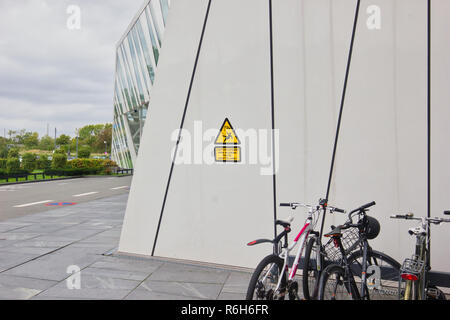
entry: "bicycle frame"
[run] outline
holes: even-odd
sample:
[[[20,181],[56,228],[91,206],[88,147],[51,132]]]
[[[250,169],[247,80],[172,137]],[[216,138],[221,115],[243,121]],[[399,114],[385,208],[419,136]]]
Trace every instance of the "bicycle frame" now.
[[[284,247],[279,255],[284,261],[281,275],[279,278],[275,291],[277,292],[280,288],[281,283],[284,272],[288,271],[289,260],[289,253],[299,244],[300,244],[297,251],[291,270],[288,277],[288,284],[293,280],[297,271],[300,258],[303,252],[305,245],[307,239],[309,235],[314,228],[317,223],[318,219],[318,214],[316,218],[313,215],[321,210],[320,206],[315,209],[311,206],[299,204],[298,205],[308,208],[308,216],[306,220],[304,225],[293,241],[288,247]],[[320,264],[320,259],[318,259],[318,263]]]
[[[369,250],[372,250],[368,242],[367,235],[364,232],[360,233],[360,237],[353,247],[362,246],[362,250],[363,252],[362,256],[361,271],[361,287],[359,291],[355,280],[354,275],[348,262],[348,256],[349,252],[345,250],[340,237],[332,237],[339,249],[341,253],[342,257],[341,265],[344,269],[346,274],[347,283],[346,285],[347,289],[354,299],[359,300],[369,299],[369,293],[367,285],[367,259]],[[357,209],[352,212],[348,215],[351,223],[351,215],[354,211],[360,216],[358,224],[349,224],[348,227],[355,227],[359,228],[359,224],[361,220],[361,216],[365,216],[366,212],[365,210],[356,211]]]
[[[369,247],[367,239],[360,239],[358,242],[363,244],[362,248],[363,252],[362,270],[361,281],[361,289],[362,290],[358,291],[358,287],[354,278],[354,275],[348,262],[347,253],[343,246],[340,238],[335,238],[342,255],[342,265],[344,269],[346,274],[346,278],[348,282],[346,285],[347,289],[354,299],[359,300],[368,298],[367,285],[366,287],[367,275],[367,253],[370,247]]]
[[[421,227],[417,228],[410,228],[409,233],[416,236],[415,254],[411,261],[415,261],[416,263],[423,262],[422,270],[418,274],[414,275],[406,273],[402,273],[402,277],[405,281],[404,300],[422,300],[426,299],[426,272],[428,268],[428,263],[427,240],[428,230],[429,226],[425,218],[411,218],[414,220],[421,220]],[[399,282],[399,292],[401,292],[400,288],[401,284],[401,279]],[[417,281],[411,278],[417,275]]]

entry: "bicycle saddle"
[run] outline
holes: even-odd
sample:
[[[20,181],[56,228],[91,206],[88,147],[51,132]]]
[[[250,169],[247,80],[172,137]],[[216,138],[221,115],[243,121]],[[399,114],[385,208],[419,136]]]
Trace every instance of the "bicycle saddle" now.
[[[341,224],[340,226],[334,227],[330,232],[325,234],[324,236],[327,237],[338,237],[342,236],[342,227],[343,227]]]
[[[276,225],[280,225],[285,228],[290,227],[290,222],[285,221],[281,220],[276,220]]]

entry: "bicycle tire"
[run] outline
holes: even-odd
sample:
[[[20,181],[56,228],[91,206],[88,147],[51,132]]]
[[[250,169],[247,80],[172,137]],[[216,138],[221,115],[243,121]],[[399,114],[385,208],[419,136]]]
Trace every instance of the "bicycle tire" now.
[[[330,264],[323,270],[319,281],[318,300],[353,300],[354,296],[353,292],[354,288],[352,289],[347,279],[345,269],[341,266],[337,264]]]
[[[311,237],[308,242],[305,250],[305,254],[304,259],[302,280],[303,288],[303,295],[306,300],[311,300],[316,299],[318,290],[319,272],[317,269],[317,261],[311,258],[311,253],[315,251],[312,250],[316,247],[315,250],[319,250],[318,245],[318,239],[315,237]]]
[[[374,250],[369,250],[367,253],[367,274],[368,276],[366,284],[367,299],[372,300],[398,300],[399,294],[399,282],[401,265],[396,260],[385,254]],[[362,268],[362,250],[359,250],[352,253],[348,259],[348,262],[350,266],[356,282],[358,282],[358,278],[361,278]]]
[[[286,287],[287,279],[286,272],[282,272],[284,262],[279,256],[273,255],[266,256],[257,266],[250,280],[249,285],[246,296],[246,300],[284,300],[286,291]],[[283,274],[281,284],[280,286],[282,294],[278,295],[273,291],[276,287],[281,273]],[[261,274],[263,277],[268,274],[265,280],[269,280],[269,284],[273,286],[270,289],[260,280]],[[275,270],[273,269],[275,266]]]

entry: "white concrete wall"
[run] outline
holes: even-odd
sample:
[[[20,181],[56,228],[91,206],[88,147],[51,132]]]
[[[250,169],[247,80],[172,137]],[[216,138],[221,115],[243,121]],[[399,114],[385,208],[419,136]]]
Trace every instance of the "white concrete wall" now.
[[[400,261],[412,252],[412,240],[406,233],[411,224],[404,221],[392,221],[387,217],[394,213],[411,211],[426,216],[427,166],[427,131],[426,122],[427,76],[426,0],[362,0],[330,198],[330,204],[350,209],[374,199],[378,204],[369,212],[381,222],[382,232],[372,245]],[[341,95],[353,22],[356,0],[273,0],[273,43],[275,127],[280,130],[277,150],[279,169],[276,176],[277,202],[299,201],[313,203],[325,196]],[[232,164],[178,164],[174,166],[154,255],[252,267],[271,249],[269,244],[250,249],[244,244],[253,239],[273,236],[273,176],[260,174],[261,165],[244,163]],[[271,129],[270,54],[268,1],[252,0],[212,0],[211,8],[183,128],[194,134],[196,121],[202,121],[202,129],[219,128],[226,117],[237,130]],[[146,255],[151,254],[168,179],[175,142],[170,137],[180,126],[208,0],[173,0],[155,85],[143,136],[118,251]],[[450,1],[434,0],[433,4],[432,45],[432,216],[441,216],[444,209],[450,209],[448,194],[450,189],[449,112],[449,30],[447,16],[450,11]],[[450,224],[432,228],[432,261],[434,270],[446,270],[450,267],[448,241]],[[381,29],[371,30],[365,24],[371,15],[365,11],[371,4],[381,8]],[[327,217],[327,225],[344,221],[343,217]],[[249,151],[248,139],[240,138],[244,155]],[[290,215],[289,210],[277,208],[280,218]],[[297,210],[295,223],[302,224],[304,215]],[[212,138],[201,146],[210,145]]]

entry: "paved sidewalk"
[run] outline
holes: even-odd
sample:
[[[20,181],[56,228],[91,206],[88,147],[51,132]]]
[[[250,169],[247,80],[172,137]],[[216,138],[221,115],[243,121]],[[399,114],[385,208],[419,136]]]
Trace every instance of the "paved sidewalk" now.
[[[251,274],[249,270],[237,270],[175,262],[157,258],[141,258],[115,255],[118,244],[128,193],[118,196],[42,212],[0,222],[0,299],[170,299],[224,299],[243,300]],[[76,280],[67,270],[71,265],[80,268],[81,289],[69,289],[68,285],[76,285]]]

